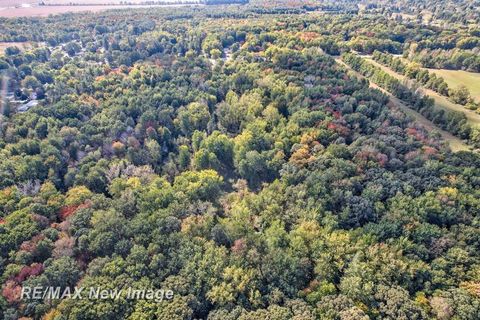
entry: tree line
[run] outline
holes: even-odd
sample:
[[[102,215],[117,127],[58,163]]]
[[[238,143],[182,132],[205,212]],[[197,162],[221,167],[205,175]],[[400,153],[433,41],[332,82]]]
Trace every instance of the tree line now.
[[[412,91],[407,85],[403,84],[397,79],[381,69],[355,54],[351,53],[344,53],[341,58],[344,61],[356,71],[357,71],[404,102],[413,109],[423,115],[441,128],[463,139],[470,139],[474,136],[465,116],[462,112],[439,109],[435,108],[433,99],[419,92]],[[475,140],[471,142],[477,143]]]
[[[453,102],[465,106],[470,109],[477,109],[479,106],[473,99],[468,89],[464,84],[455,89],[450,88],[443,78],[438,76],[433,72],[431,72],[414,63],[406,63],[400,58],[377,51],[372,54],[373,59],[410,79],[415,80],[423,86],[449,98]]]

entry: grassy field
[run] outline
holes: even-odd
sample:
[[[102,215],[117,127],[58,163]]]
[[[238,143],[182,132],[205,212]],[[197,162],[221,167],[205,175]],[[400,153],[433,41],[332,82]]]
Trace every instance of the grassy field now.
[[[38,1],[26,0],[28,1],[18,0],[0,0],[0,17],[10,18],[21,17],[45,17],[51,15],[60,14],[70,12],[82,12],[86,11],[91,12],[96,12],[114,9],[127,9],[153,7],[172,7],[201,5],[199,4],[191,4],[189,5],[180,3],[176,4],[160,4],[167,1],[160,1],[156,4],[139,4],[144,0],[136,0],[128,1],[128,5],[122,4],[121,0],[44,0],[45,6],[39,6]],[[174,1],[167,0],[169,3]]]
[[[468,88],[472,96],[476,101],[480,102],[480,73],[469,72],[460,70],[431,69],[427,69],[430,71],[435,73],[439,76],[443,77],[449,86],[449,87],[454,89],[463,84]]]
[[[371,81],[369,81],[370,87],[377,89],[383,92],[388,95],[392,104],[396,107],[400,109],[407,115],[423,126],[430,131],[436,131],[439,133],[443,140],[447,142],[450,148],[453,152],[470,150],[470,147],[460,139],[454,136],[450,133],[438,127],[432,122],[419,113],[405,105],[401,100],[395,97],[388,92]],[[366,78],[346,64],[339,58],[337,57],[336,62],[354,73],[357,77],[362,78]]]
[[[431,90],[424,88],[421,89],[429,96],[433,98],[435,102],[435,106],[441,108],[445,110],[450,110],[463,112],[466,116],[469,124],[476,126],[480,126],[480,114],[474,111],[465,108],[464,106],[456,104],[452,102],[445,97]],[[397,73],[387,67],[382,65],[375,61],[369,58],[367,58],[368,61],[376,66],[380,67],[383,70],[401,81],[412,82],[404,76]]]

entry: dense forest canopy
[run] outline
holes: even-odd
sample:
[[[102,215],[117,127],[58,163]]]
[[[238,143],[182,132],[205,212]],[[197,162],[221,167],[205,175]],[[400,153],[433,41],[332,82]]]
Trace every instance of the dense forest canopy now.
[[[0,41],[30,43],[28,48],[10,45],[0,57],[3,102],[0,123],[0,319],[86,320],[91,319],[342,319],[480,319],[480,176],[480,132],[463,113],[437,110],[433,100],[364,59],[366,55],[448,98],[473,113],[478,110],[469,90],[451,88],[424,68],[433,67],[480,72],[480,33],[478,1],[348,1],[251,3],[246,5],[118,10],[58,15],[45,18],[0,19]],[[160,288],[173,291],[173,298],[160,301],[127,298],[124,291],[117,299],[34,298],[22,296],[22,290],[33,287],[87,288]],[[439,127],[464,140],[471,150],[454,152],[436,130],[429,130],[407,115],[380,89],[372,88],[367,78],[406,103]]]

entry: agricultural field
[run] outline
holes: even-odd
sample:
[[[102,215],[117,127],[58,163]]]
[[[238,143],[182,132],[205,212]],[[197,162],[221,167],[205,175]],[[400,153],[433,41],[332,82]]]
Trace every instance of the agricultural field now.
[[[181,2],[175,4],[176,1],[153,1],[146,5],[144,0],[135,0],[129,1],[127,6],[124,1],[116,0],[66,0],[46,0],[42,1],[33,0],[7,0],[5,1],[0,1],[0,17],[12,18],[17,17],[44,17],[57,14],[77,12],[99,12],[107,10],[133,9],[137,8],[154,7],[173,7],[184,6]],[[192,6],[195,0],[191,0],[186,6]],[[39,5],[40,1],[43,5]]]
[[[46,17],[50,15],[54,15],[58,14],[80,12],[93,12],[91,13],[99,12],[107,10],[119,10],[140,8],[149,7],[157,7],[154,5],[86,5],[77,5],[73,6],[67,5],[60,6],[34,6],[30,7],[8,8],[0,8],[0,17],[12,18],[17,17]]]

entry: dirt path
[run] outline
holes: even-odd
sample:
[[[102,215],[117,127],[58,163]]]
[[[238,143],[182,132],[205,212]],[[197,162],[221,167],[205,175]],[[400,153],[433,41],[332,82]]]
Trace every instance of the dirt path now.
[[[445,141],[447,141],[450,147],[453,152],[462,151],[466,151],[470,150],[469,146],[460,139],[454,136],[450,133],[444,130],[437,127],[436,125],[419,113],[405,105],[401,100],[395,97],[387,91],[377,85],[371,81],[367,79],[369,82],[371,88],[378,89],[383,92],[389,96],[391,102],[405,113],[415,119],[415,121],[419,123],[427,129],[427,130],[432,131],[434,130],[438,132]],[[366,79],[363,75],[353,69],[342,61],[339,57],[334,60],[339,64],[345,67],[356,75],[360,78]]]

